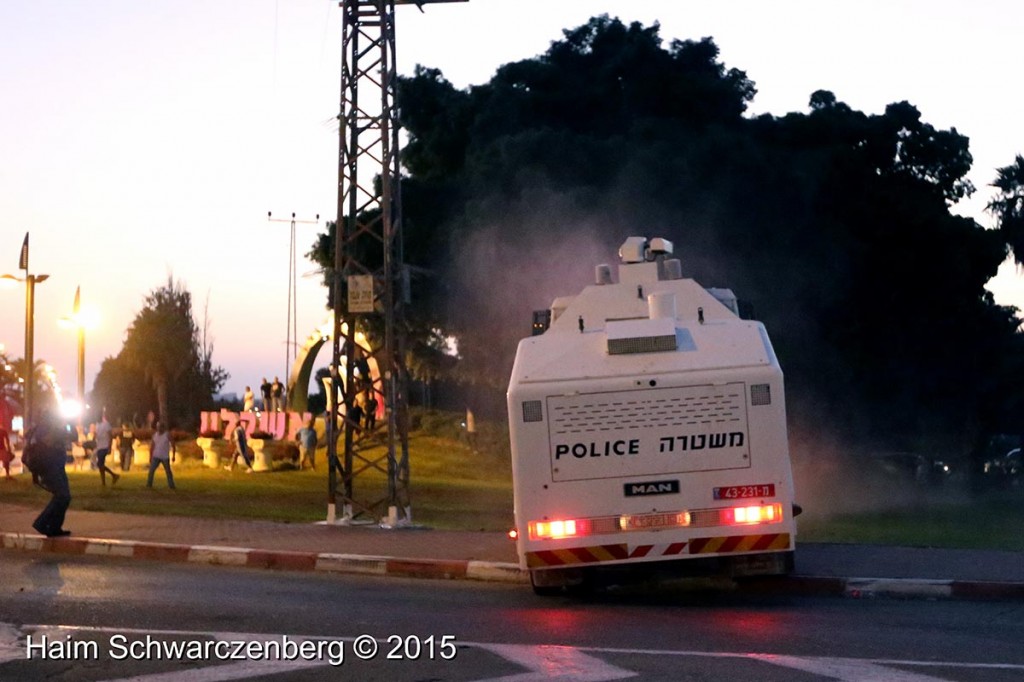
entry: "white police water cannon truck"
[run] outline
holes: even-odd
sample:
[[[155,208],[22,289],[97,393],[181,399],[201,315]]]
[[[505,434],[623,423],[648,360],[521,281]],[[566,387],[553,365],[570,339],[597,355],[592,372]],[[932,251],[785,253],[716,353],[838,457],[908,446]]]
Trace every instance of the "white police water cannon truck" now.
[[[534,335],[519,343],[507,394],[514,482],[515,534],[520,565],[529,571],[534,591],[541,595],[591,583],[587,578],[625,572],[645,576],[684,575],[740,577],[791,573],[796,535],[794,493],[787,437],[783,374],[762,323],[740,318],[736,296],[728,289],[708,289],[682,276],[680,260],[670,258],[673,246],[668,240],[629,237],[621,247],[618,282],[614,282],[608,264],[596,267],[596,282],[575,296],[555,299],[549,310],[534,313]]]

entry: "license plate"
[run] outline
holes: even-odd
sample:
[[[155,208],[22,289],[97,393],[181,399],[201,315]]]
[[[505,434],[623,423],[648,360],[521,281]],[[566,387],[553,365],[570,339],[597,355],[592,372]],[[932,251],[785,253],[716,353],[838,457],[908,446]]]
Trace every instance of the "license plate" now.
[[[654,529],[658,528],[675,527],[688,525],[688,514],[684,513],[665,513],[659,514],[630,515],[621,517],[620,521],[620,525],[623,530]]]
[[[751,485],[720,487],[713,488],[713,496],[715,500],[727,500],[770,497],[775,497],[775,488],[774,484],[758,484],[756,485]]]

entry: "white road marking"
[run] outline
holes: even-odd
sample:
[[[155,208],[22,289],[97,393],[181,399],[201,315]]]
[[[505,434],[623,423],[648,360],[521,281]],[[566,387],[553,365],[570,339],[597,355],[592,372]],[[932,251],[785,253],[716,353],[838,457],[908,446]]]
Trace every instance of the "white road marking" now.
[[[807,672],[843,682],[861,682],[868,680],[875,682],[943,682],[944,679],[882,666],[872,661],[866,660],[833,658],[801,657],[774,655],[753,654],[750,658],[775,665]]]
[[[870,680],[881,682],[938,682],[941,678],[897,669],[891,666],[927,668],[931,667],[1018,672],[1024,675],[1024,665],[1007,663],[981,663],[950,661],[852,658],[778,655],[763,653],[641,649],[605,647],[575,647],[551,645],[522,645],[459,641],[458,646],[486,650],[512,663],[526,668],[527,672],[482,680],[477,682],[538,682],[545,679],[566,682],[596,682],[636,677],[638,673],[614,666],[589,654],[611,654],[752,660],[802,671],[843,682]],[[208,637],[212,639],[232,641],[265,641],[287,637],[296,641],[353,641],[355,637],[338,637],[184,630],[164,630],[62,625],[26,625],[20,628],[0,622],[0,664],[27,657],[22,635],[29,633],[65,634],[74,632],[173,637]],[[112,680],[107,682],[220,682],[328,666],[328,659],[287,661],[277,660],[254,660]],[[345,665],[349,666],[355,657],[346,650]]]
[[[873,663],[882,666],[931,667],[947,667],[967,669],[1019,671],[1024,672],[1024,664],[998,663],[986,663],[951,661],[892,659],[864,659],[835,657],[827,660]],[[579,647],[579,650],[596,653],[604,653],[634,655],[668,656],[719,658],[748,658],[774,656],[773,654],[683,650],[631,649],[611,647]],[[472,646],[485,646],[468,642],[460,642],[461,645]],[[814,659],[818,657],[791,657],[795,659],[804,658]]]
[[[540,682],[546,680],[553,680],[563,682],[600,682],[635,677],[638,673],[622,669],[594,657],[586,655],[576,648],[563,646],[537,645],[476,644],[475,647],[487,650],[511,662],[526,668],[529,672],[477,681],[481,682]]]
[[[219,682],[249,679],[280,673],[287,673],[310,668],[326,666],[327,661],[248,661],[233,664],[213,666],[188,670],[182,670],[107,680],[104,682]]]

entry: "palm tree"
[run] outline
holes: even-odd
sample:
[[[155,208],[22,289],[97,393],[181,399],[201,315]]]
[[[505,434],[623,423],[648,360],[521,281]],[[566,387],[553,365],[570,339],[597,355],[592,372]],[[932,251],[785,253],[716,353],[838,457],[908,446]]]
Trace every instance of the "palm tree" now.
[[[11,398],[23,407],[24,403],[24,380],[29,375],[24,358],[10,360],[4,355],[0,354],[0,399]],[[53,408],[54,395],[47,374],[47,363],[43,359],[34,360],[32,375],[34,391],[33,410]]]
[[[999,189],[999,193],[986,207],[996,218],[1004,240],[1010,245],[1016,262],[1019,266],[1024,265],[1024,157],[1017,155],[1013,164],[997,169],[997,179],[990,185]]]
[[[172,383],[198,364],[194,341],[198,332],[192,317],[191,294],[183,285],[169,277],[165,285],[156,289],[147,296],[143,309],[139,312],[128,330],[122,353],[127,362],[143,372],[146,379],[156,391],[159,417],[165,424],[169,422],[169,388]]]

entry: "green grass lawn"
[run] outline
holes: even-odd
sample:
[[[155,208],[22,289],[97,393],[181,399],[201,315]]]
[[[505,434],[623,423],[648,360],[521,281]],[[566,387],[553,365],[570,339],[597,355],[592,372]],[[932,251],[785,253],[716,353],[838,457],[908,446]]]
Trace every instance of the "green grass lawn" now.
[[[974,497],[956,496],[945,502],[933,499],[930,503],[883,511],[844,514],[823,518],[799,518],[799,540],[821,542],[866,543],[893,545],[983,549],[996,549],[1024,551],[1024,490],[983,493]]]
[[[200,458],[186,458],[172,466],[177,491],[168,490],[162,467],[156,471],[153,490],[145,488],[148,467],[138,465],[123,476],[115,487],[108,478],[107,487],[102,487],[99,472],[67,470],[73,496],[72,509],[120,513],[272,520],[282,522],[312,522],[326,519],[329,483],[325,447],[317,452],[317,471],[300,471],[277,462],[275,471],[247,474],[240,465],[234,472],[204,467]],[[413,522],[439,528],[506,531],[512,524],[511,468],[506,456],[472,452],[459,442],[425,436],[410,438],[410,491]],[[27,473],[10,481],[0,480],[0,499],[11,503],[43,506],[48,494],[33,485]],[[386,495],[385,475],[372,471],[355,479],[354,497],[358,500],[378,500]],[[370,454],[384,454],[380,448]]]
[[[145,489],[146,472],[142,466],[124,476],[117,486],[101,487],[97,471],[68,471],[73,495],[72,509],[121,513],[254,519],[301,523],[323,520],[326,516],[328,489],[325,449],[318,450],[318,471],[300,471],[283,467],[272,472],[248,474],[204,467],[200,459],[188,458],[173,467],[179,490],[167,490],[162,470],[157,471],[154,491]],[[799,541],[893,544],[897,545],[1000,549],[1024,551],[1024,490],[1017,489],[975,496],[930,492],[911,504],[883,511],[862,511],[824,516],[814,512],[827,501],[800,499],[807,512],[798,519]],[[411,503],[414,523],[449,529],[504,531],[512,526],[511,468],[507,453],[473,453],[460,440],[416,434],[410,441]],[[13,481],[0,481],[0,499],[12,503],[43,506],[47,494],[31,485],[27,473]],[[359,500],[379,500],[387,494],[383,474],[374,471],[356,479],[355,497]]]

